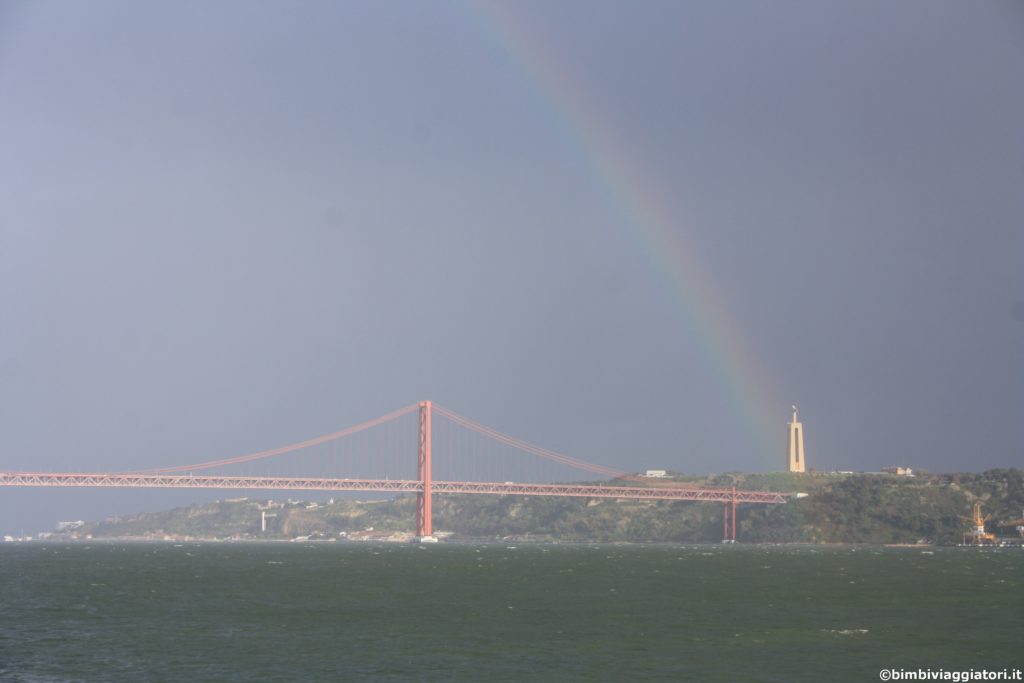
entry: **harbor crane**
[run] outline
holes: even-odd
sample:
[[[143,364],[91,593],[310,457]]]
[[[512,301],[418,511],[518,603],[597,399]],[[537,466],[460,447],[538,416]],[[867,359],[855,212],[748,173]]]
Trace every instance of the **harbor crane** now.
[[[986,522],[990,520],[991,514],[982,517],[981,510],[982,505],[980,501],[975,501],[973,508],[973,518],[964,518],[972,523],[969,543],[972,545],[993,545],[997,542],[994,534],[986,532],[985,527]]]

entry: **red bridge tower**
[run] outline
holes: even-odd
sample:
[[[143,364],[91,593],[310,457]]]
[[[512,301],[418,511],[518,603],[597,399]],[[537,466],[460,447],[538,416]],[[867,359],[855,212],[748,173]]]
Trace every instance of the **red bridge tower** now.
[[[420,401],[419,406],[418,477],[422,488],[418,495],[417,518],[417,536],[421,542],[427,539],[427,543],[435,540],[432,535],[432,486],[431,463],[431,401]]]

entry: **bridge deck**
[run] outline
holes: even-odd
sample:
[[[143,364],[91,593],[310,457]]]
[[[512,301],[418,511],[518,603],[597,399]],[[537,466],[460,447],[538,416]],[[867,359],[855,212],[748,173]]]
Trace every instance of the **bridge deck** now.
[[[354,491],[409,493],[423,492],[423,484],[418,480],[396,480],[266,477],[148,474],[0,472],[0,486],[39,487],[174,488],[289,490]],[[536,484],[434,481],[431,487],[434,493],[547,496],[655,500],[701,501],[774,504],[786,503],[785,494],[759,491],[735,491],[721,488],[617,486],[561,484]]]

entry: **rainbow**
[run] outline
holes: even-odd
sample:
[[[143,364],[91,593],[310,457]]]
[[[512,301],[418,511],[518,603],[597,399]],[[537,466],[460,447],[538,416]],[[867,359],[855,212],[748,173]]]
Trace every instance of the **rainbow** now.
[[[781,452],[781,422],[778,416],[779,400],[766,369],[759,363],[741,327],[731,315],[711,277],[686,235],[677,215],[669,212],[657,189],[657,183],[631,155],[628,146],[591,106],[586,92],[541,37],[543,32],[531,24],[518,3],[467,3],[469,12],[524,71],[527,80],[535,85],[562,126],[568,131],[599,185],[628,224],[638,244],[667,288],[721,381],[728,401],[733,405],[742,424],[763,448],[766,465],[774,452]]]

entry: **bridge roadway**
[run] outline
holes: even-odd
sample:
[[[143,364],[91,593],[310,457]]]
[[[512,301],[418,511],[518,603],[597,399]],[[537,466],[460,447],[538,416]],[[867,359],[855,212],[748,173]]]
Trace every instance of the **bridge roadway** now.
[[[422,493],[425,485],[419,480],[393,480],[281,477],[216,476],[183,474],[0,472],[0,486],[39,487],[178,488],[290,490],[360,491],[406,493]],[[785,494],[757,491],[738,491],[733,489],[665,486],[654,487],[559,484],[535,484],[433,481],[429,487],[436,493],[545,496],[603,498],[641,500],[665,500],[776,504],[786,503]]]

